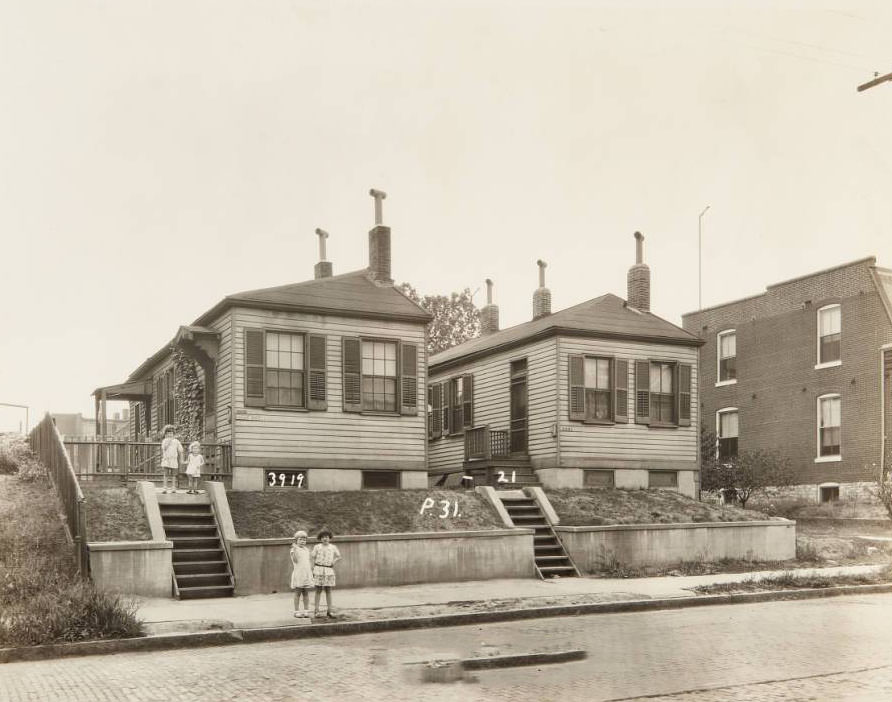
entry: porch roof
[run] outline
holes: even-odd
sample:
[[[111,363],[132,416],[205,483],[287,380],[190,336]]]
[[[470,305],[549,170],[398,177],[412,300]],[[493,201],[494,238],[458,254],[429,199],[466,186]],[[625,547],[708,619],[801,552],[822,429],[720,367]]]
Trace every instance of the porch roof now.
[[[653,314],[632,309],[619,297],[609,293],[532,321],[524,323],[484,336],[478,337],[430,357],[430,369],[432,373],[439,369],[554,335],[583,336],[595,338],[609,338],[698,347],[704,343],[700,338]]]
[[[104,394],[106,400],[126,400],[139,401],[152,394],[151,382],[147,381],[128,381],[128,382],[96,388],[92,394],[95,397],[100,398]]]

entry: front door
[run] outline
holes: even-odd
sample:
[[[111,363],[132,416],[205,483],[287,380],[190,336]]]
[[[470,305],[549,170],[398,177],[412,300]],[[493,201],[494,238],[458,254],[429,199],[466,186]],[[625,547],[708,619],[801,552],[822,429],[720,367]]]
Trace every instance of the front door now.
[[[510,399],[510,449],[512,454],[526,454],[528,447],[528,435],[527,431],[528,413],[527,368],[526,358],[511,362]]]

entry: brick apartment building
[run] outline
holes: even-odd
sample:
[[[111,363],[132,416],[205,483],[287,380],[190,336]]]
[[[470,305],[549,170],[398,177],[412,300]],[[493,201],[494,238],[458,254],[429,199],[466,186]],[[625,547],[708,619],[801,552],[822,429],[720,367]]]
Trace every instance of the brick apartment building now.
[[[795,485],[787,490],[793,496],[823,501],[867,497],[881,463],[892,466],[892,294],[892,270],[877,268],[875,258],[870,257],[772,285],[761,294],[683,315],[683,328],[706,341],[700,352],[700,388],[701,416],[705,425],[716,432],[718,457],[735,455],[739,450],[778,449],[791,459],[796,472]]]

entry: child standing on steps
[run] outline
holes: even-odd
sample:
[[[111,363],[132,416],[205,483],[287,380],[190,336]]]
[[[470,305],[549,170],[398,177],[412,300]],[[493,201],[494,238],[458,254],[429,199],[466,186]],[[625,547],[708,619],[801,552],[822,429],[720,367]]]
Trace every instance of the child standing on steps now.
[[[319,617],[319,604],[321,589],[325,591],[326,596],[327,618],[336,618],[332,608],[332,593],[336,580],[333,566],[340,560],[341,556],[337,547],[330,543],[333,535],[329,529],[323,528],[318,535],[319,543],[314,546],[311,556],[313,564],[313,577],[316,588],[314,602],[314,617]]]
[[[183,446],[175,436],[175,426],[167,424],[163,429],[163,439],[161,443],[161,463],[163,486],[163,492],[168,493],[172,491],[168,487],[168,478],[170,477],[174,493],[176,491],[177,477],[178,472],[183,459]]]
[[[205,465],[205,460],[201,452],[201,445],[199,441],[193,441],[189,446],[189,454],[186,469],[186,474],[189,480],[189,488],[187,492],[190,494],[198,494],[198,484],[201,474],[201,468]]]
[[[291,579],[291,587],[294,592],[294,611],[293,616],[297,618],[304,618],[309,617],[309,589],[314,587],[313,569],[311,565],[310,552],[307,546],[307,535],[305,531],[300,530],[294,533],[290,556],[293,567]],[[304,610],[300,611],[300,602],[303,598]]]

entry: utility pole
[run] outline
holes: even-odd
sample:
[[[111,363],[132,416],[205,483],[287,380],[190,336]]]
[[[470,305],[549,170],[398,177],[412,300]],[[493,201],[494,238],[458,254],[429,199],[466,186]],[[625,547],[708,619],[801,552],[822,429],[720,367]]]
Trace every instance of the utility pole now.
[[[698,220],[698,309],[702,309],[702,219],[706,212],[710,209],[710,205],[707,205],[700,214]]]
[[[7,407],[16,408],[25,410],[25,432],[27,435],[29,428],[29,406],[25,405],[16,404],[8,403],[4,403],[0,402],[0,406]]]
[[[874,74],[874,79],[858,86],[856,91],[860,92],[876,86],[887,81],[892,81],[892,72],[881,76],[876,72]]]

